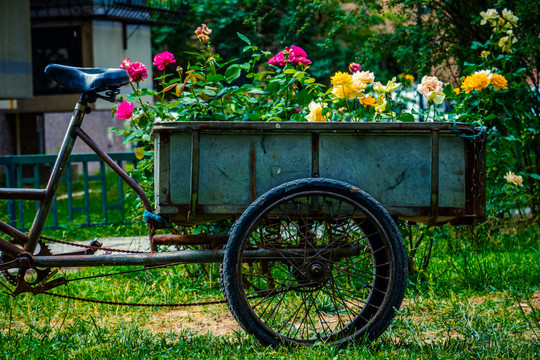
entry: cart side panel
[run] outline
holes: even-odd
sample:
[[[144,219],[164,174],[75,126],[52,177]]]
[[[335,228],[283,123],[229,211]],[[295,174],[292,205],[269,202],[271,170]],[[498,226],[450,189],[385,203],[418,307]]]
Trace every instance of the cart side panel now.
[[[320,136],[320,176],[337,179],[358,186],[386,206],[394,206],[413,207],[428,206],[430,202],[430,157],[425,155],[430,153],[430,141],[429,136],[415,135],[402,136],[396,135],[360,135],[327,134]]]
[[[222,211],[222,205],[246,207],[260,195],[271,188],[288,181],[311,176],[311,134],[278,134],[238,133],[225,134],[221,133],[201,133],[200,146],[200,177],[199,204],[205,205],[208,213]]]
[[[169,156],[169,161],[168,165],[170,169],[170,187],[168,190],[170,195],[168,204],[176,205],[181,204],[190,204],[190,190],[192,167],[192,158],[193,156],[192,141],[193,132],[177,132],[171,134],[169,142],[171,150]]]
[[[439,207],[459,208],[463,209],[466,205],[465,176],[466,178],[466,152],[465,139],[459,137],[454,135],[441,135],[439,142]]]

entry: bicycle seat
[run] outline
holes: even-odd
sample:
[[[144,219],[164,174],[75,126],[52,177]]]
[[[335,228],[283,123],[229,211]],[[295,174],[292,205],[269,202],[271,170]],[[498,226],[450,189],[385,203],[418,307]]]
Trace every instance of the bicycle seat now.
[[[51,64],[46,67],[44,72],[60,84],[65,87],[78,92],[99,92],[129,84],[129,76],[126,70],[117,68],[94,68],[74,67],[56,64]]]

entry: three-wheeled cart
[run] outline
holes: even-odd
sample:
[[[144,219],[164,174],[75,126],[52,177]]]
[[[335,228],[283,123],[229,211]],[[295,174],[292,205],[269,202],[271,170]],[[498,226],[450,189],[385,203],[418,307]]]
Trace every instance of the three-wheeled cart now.
[[[230,310],[243,328],[266,344],[309,345],[322,342],[343,345],[354,339],[375,339],[387,328],[403,299],[407,278],[407,263],[405,249],[395,221],[401,219],[433,225],[445,223],[467,224],[485,216],[485,129],[462,123],[294,123],[189,122],[156,123],[153,130],[155,142],[155,212],[142,189],[90,137],[81,127],[84,116],[91,111],[89,105],[99,97],[114,102],[120,86],[130,83],[125,70],[76,68],[51,64],[45,71],[59,83],[81,93],[46,189],[0,189],[0,198],[39,201],[39,207],[30,231],[26,234],[0,220],[0,270],[15,287],[11,295],[29,292],[34,294],[45,293],[68,282],[64,277],[53,277],[55,268],[67,267],[140,265],[146,268],[184,263],[221,263],[221,285]],[[150,251],[142,253],[126,252],[98,253],[100,244],[86,245],[83,251],[51,255],[46,240],[41,234],[76,139],[82,140],[108,164],[141,198],[149,225]],[[168,221],[183,225],[195,225],[225,219],[234,219],[229,234],[213,235],[156,234],[156,229]]]

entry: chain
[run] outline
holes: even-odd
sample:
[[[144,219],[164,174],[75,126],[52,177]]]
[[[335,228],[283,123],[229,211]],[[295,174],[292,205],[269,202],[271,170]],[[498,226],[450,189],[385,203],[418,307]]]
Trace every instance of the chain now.
[[[224,304],[227,300],[218,300],[201,302],[187,303],[178,303],[172,304],[160,303],[156,304],[134,303],[118,302],[112,301],[91,299],[85,298],[81,298],[73,296],[58,294],[47,292],[43,292],[43,294],[66,299],[85,302],[101,304],[110,305],[125,306],[142,307],[150,307],[173,308],[186,307],[208,305]]]
[[[142,251],[124,250],[120,249],[106,248],[88,245],[79,244],[55,239],[46,237],[44,236],[39,237],[43,240],[47,240],[48,241],[72,246],[85,248],[95,250],[100,250],[113,252],[132,253],[146,253]]]
[[[184,307],[225,304],[227,300],[216,300],[199,302],[181,303],[157,303],[153,304],[143,303],[133,303],[102,300],[92,299],[53,293],[44,291],[43,294],[55,297],[72,300],[107,305],[143,307],[177,308]],[[66,279],[66,283],[87,279],[97,278],[129,273],[168,267],[179,265],[178,263],[173,263],[142,268],[113,273],[89,276],[71,279]],[[141,251],[134,251],[117,249],[105,248],[95,246],[85,245],[69,242],[41,236],[42,240],[73,246],[96,250],[101,250],[114,252],[135,253],[145,253]],[[311,286],[315,283],[309,283],[298,286],[289,286],[277,291],[275,289],[264,291],[256,295],[247,297],[250,299],[263,297],[270,294],[274,296],[277,294],[300,288],[307,286]]]

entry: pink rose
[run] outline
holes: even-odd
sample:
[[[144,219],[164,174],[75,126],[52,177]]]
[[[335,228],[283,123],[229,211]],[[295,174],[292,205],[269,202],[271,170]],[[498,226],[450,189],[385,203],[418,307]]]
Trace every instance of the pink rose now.
[[[350,63],[349,67],[349,71],[352,73],[355,73],[361,70],[361,65],[357,63]]]
[[[176,61],[173,54],[167,51],[166,51],[159,54],[155,55],[154,59],[153,64],[157,66],[159,70],[164,70],[166,65],[167,66],[171,63],[175,63]]]
[[[287,47],[282,51],[277,54],[268,61],[269,65],[279,66],[281,67],[286,65],[287,62],[295,66],[299,66],[302,65],[306,66],[312,64],[311,60],[307,59],[307,54],[302,48],[292,45],[291,48]]]
[[[283,55],[283,51],[281,51],[269,60],[268,63],[271,65],[282,67],[286,65],[286,61]]]
[[[128,73],[130,77],[130,82],[139,82],[148,77],[147,73],[147,69],[145,65],[139,62],[131,62],[128,57],[121,63],[120,68],[125,69]]]
[[[122,69],[126,69],[126,71],[129,66],[130,66],[131,62],[129,58],[125,58],[120,65],[121,70]]]
[[[119,120],[124,120],[129,119],[132,117],[133,113],[134,104],[130,103],[126,101],[122,101],[118,106],[116,112],[116,116],[117,116]]]

